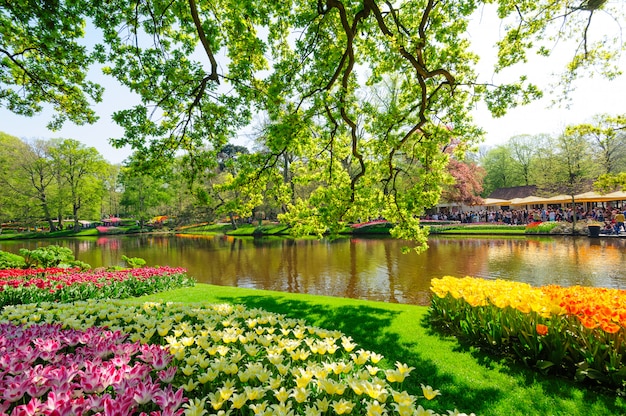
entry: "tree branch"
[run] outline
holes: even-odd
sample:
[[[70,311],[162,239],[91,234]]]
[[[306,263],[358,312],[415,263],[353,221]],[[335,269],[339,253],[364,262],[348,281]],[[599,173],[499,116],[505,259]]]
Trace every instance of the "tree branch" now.
[[[196,4],[195,0],[189,0],[189,5],[191,13],[197,33],[208,57],[211,64],[211,72],[207,78],[219,84],[218,72],[217,74],[217,62],[214,55],[201,23]]]

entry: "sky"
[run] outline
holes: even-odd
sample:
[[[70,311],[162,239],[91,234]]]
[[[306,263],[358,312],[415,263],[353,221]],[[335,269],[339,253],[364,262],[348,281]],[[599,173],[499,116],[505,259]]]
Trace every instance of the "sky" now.
[[[615,115],[626,114],[626,74],[610,82],[600,77],[578,79],[575,92],[570,97],[569,108],[550,106],[554,97],[550,85],[555,79],[552,74],[560,72],[573,53],[573,45],[557,45],[556,51],[550,58],[532,57],[526,65],[494,77],[492,67],[495,56],[493,45],[502,33],[502,29],[493,12],[485,9],[474,17],[470,30],[472,45],[481,57],[478,67],[479,81],[498,81],[524,73],[528,75],[530,81],[544,89],[544,98],[528,105],[510,110],[505,116],[497,119],[492,118],[484,105],[479,105],[473,113],[474,121],[486,132],[484,146],[493,146],[504,143],[511,137],[523,134],[545,134],[558,135],[567,125],[590,122],[594,115],[604,113]],[[95,147],[106,160],[114,164],[121,163],[132,153],[129,148],[116,149],[110,145],[109,138],[122,136],[124,131],[111,120],[112,113],[117,109],[127,108],[138,101],[131,93],[116,85],[115,81],[99,74],[97,69],[90,72],[105,88],[103,102],[93,106],[100,118],[94,125],[76,126],[68,121],[60,131],[52,132],[45,127],[52,117],[49,111],[33,117],[18,116],[0,107],[0,131],[25,139],[73,138],[82,142],[87,146]],[[591,29],[615,26],[615,22],[597,19]],[[622,56],[620,64],[626,73],[626,56]]]

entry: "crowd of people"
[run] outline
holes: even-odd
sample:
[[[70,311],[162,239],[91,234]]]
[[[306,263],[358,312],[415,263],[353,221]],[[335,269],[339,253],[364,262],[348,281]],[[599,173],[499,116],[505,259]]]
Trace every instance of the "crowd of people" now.
[[[582,206],[578,206],[575,210],[571,208],[564,208],[556,206],[544,208],[508,210],[507,209],[489,210],[485,209],[469,211],[456,211],[448,213],[442,212],[428,215],[426,219],[433,220],[444,220],[459,221],[463,223],[488,223],[518,225],[524,225],[535,222],[562,221],[572,222],[575,215],[577,221],[586,220],[603,224],[603,231],[618,234],[622,231],[626,232],[625,221],[626,211],[621,209],[606,207],[594,207],[587,211]]]

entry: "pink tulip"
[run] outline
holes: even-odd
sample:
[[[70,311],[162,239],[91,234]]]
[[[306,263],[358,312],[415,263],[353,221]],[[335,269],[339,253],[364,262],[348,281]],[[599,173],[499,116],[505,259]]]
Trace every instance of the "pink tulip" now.
[[[157,370],[161,370],[168,366],[172,360],[172,356],[163,348],[157,345],[143,345],[140,350],[140,354],[138,357],[148,364],[150,364],[153,368]]]
[[[139,405],[143,405],[148,403],[152,400],[154,395],[157,391],[160,388],[151,381],[150,377],[148,380],[135,386],[133,394],[133,398]]]
[[[22,383],[18,382],[8,382],[6,386],[3,391],[3,397],[5,401],[11,402],[15,402],[21,399],[25,392]]]
[[[182,388],[178,390],[174,393],[170,384],[165,389],[156,391],[154,395],[153,401],[163,409],[169,409],[174,410],[179,408],[187,399],[183,395],[183,390]]]
[[[160,380],[165,383],[171,383],[176,375],[177,369],[176,367],[170,367],[166,369],[159,371],[158,375]]]
[[[10,415],[21,416],[33,416],[41,413],[43,407],[43,403],[36,398],[32,398],[28,404],[20,405],[15,408]]]

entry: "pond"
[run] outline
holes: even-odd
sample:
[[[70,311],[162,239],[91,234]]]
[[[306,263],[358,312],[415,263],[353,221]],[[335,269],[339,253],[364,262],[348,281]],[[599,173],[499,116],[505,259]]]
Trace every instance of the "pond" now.
[[[430,279],[444,275],[495,278],[526,282],[536,286],[550,284],[626,288],[626,239],[575,237],[450,237],[434,236],[430,238],[427,252],[402,254],[402,249],[407,243],[389,238],[345,238],[329,240],[273,238],[269,239],[237,238],[222,236],[153,234],[149,235],[96,237],[30,241],[0,241],[0,250],[17,253],[22,246],[31,249],[41,246],[56,244],[71,248],[78,259],[97,267],[123,264],[121,256],[145,258],[148,265],[166,265],[183,267],[199,282],[221,285],[382,301],[424,305],[428,304]]]

